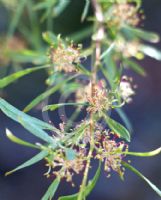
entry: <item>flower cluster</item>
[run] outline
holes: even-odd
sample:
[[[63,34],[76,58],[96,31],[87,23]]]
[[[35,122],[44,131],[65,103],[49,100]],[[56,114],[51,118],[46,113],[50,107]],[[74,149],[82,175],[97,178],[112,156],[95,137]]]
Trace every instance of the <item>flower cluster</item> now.
[[[83,149],[79,148],[79,150],[73,150],[75,151],[75,155],[71,159],[67,157],[66,153],[64,149],[59,149],[55,152],[53,156],[53,160],[46,158],[47,162],[46,166],[50,168],[49,169],[48,172],[43,175],[46,175],[48,177],[52,176],[50,175],[54,175],[57,177],[61,179],[62,178],[66,179],[67,182],[71,182],[73,186],[72,178],[74,174],[79,174],[84,168],[86,160],[86,153]]]
[[[67,73],[74,72],[76,72],[77,71],[76,66],[75,64],[79,64],[80,62],[80,55],[81,45],[76,46],[72,43],[74,42],[70,42],[70,44],[67,44],[64,42],[59,38],[58,43],[56,47],[51,47],[50,52],[50,59],[52,64],[53,62],[55,71],[63,71]]]
[[[140,17],[138,15],[138,11],[136,7],[132,4],[126,3],[121,3],[113,5],[109,21],[108,22],[109,26],[121,27],[125,24],[133,26],[137,26],[138,25],[140,21]]]
[[[120,37],[116,42],[116,49],[118,52],[122,52],[120,53],[124,56],[122,57],[128,58],[133,57],[137,57],[138,54],[140,49],[140,44],[138,40],[136,40],[128,41],[128,42],[124,39]]]
[[[76,91],[76,97],[77,101],[88,102],[89,104],[89,106],[87,108],[87,112],[92,113],[99,113],[99,114],[103,111],[108,111],[110,109],[111,105],[111,99],[109,97],[108,92],[105,86],[105,82],[102,80],[101,80],[96,84],[92,85],[91,82],[83,88],[80,88],[80,89]]]
[[[124,173],[124,171],[121,164],[122,160],[122,159],[126,156],[122,153],[128,151],[128,145],[124,143],[126,142],[120,141],[122,142],[116,142],[116,140],[118,137],[118,135],[112,132],[108,131],[104,131],[101,133],[99,133],[100,135],[99,139],[96,143],[97,149],[96,148],[97,152],[95,157],[103,162],[104,162],[104,170],[109,174],[111,171],[112,170],[117,172],[120,176],[121,177],[123,177]],[[98,132],[97,134],[98,136]]]

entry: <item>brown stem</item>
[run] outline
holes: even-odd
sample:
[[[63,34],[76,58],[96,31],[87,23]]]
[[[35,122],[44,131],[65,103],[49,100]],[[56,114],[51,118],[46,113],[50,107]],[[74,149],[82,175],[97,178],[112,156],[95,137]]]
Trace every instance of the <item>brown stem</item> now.
[[[95,46],[95,61],[93,67],[92,65],[91,88],[91,98],[93,98],[94,92],[94,87],[97,81],[97,71],[100,63],[101,49],[101,42],[104,37],[104,29],[103,24],[104,18],[103,20],[103,15],[101,7],[98,3],[97,0],[91,0],[93,6],[96,19],[96,29],[97,27],[96,33],[96,37],[94,38]],[[94,149],[94,122],[93,118],[94,118],[92,111],[90,114],[90,138],[91,136],[90,145],[90,149],[87,157],[87,161],[83,177],[82,183],[80,187],[79,195],[78,196],[78,200],[83,200],[84,196],[84,192],[87,182],[90,165],[91,160],[93,151]]]

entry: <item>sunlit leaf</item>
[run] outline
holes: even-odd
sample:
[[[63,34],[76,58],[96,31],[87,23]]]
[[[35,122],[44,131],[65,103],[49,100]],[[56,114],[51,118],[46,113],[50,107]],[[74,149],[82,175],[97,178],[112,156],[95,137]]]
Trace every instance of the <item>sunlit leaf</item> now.
[[[158,188],[148,179],[136,169],[129,164],[123,161],[122,162],[123,166],[127,168],[133,172],[145,181],[161,198],[161,190]]]
[[[13,142],[23,146],[32,147],[30,148],[35,148],[39,149],[39,147],[38,146],[25,141],[19,138],[14,135],[13,134],[9,129],[6,129],[6,136]]]
[[[108,48],[101,54],[100,59],[102,59],[109,54],[110,54],[113,49],[114,49],[115,43],[113,43],[108,47],[110,48]]]
[[[55,179],[49,187],[45,194],[41,199],[42,200],[51,200],[54,196],[57,189],[60,183],[60,179],[58,178],[56,179]]]
[[[85,3],[84,9],[81,17],[81,21],[83,22],[87,16],[90,5],[90,0],[86,0]]]
[[[48,153],[45,149],[44,151],[42,151],[35,156],[33,157],[29,160],[24,163],[16,168],[6,173],[5,172],[5,176],[7,176],[19,170],[30,166],[40,161],[48,155]]]
[[[155,59],[161,61],[161,51],[160,51],[157,49],[153,47],[146,45],[142,45],[140,50],[146,55]]]
[[[161,147],[159,148],[149,152],[130,152],[126,151],[128,152],[124,152],[124,154],[135,156],[142,157],[149,157],[157,155],[161,153]]]

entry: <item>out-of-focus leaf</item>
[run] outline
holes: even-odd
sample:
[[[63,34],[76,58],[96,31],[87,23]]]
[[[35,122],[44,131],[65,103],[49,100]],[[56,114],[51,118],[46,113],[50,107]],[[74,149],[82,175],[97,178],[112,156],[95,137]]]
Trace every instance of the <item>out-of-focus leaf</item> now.
[[[58,178],[56,178],[49,187],[47,191],[41,199],[42,200],[51,200],[54,196],[57,189],[60,183],[60,179]]]
[[[12,132],[10,130],[6,129],[6,136],[13,142],[23,146],[32,147],[30,148],[35,148],[39,149],[39,147],[38,146],[25,141],[19,138],[12,134]]]
[[[140,49],[144,54],[155,59],[160,61],[161,59],[161,51],[160,51],[157,49],[153,47],[146,45],[142,45]]]
[[[146,41],[153,42],[151,43],[155,43],[159,42],[159,38],[160,40],[159,36],[155,33],[147,31],[145,31],[141,29],[128,26],[127,26],[124,28],[131,32],[131,34],[133,34],[138,37]]]
[[[45,32],[42,34],[42,36],[45,42],[46,41],[48,44],[53,45],[57,45],[58,40],[56,35],[53,33],[49,31]]]
[[[119,123],[112,119],[108,116],[107,117],[104,113],[103,117],[104,115],[104,118],[110,129],[113,129],[111,130],[115,132],[114,133],[118,134],[120,137],[126,139],[129,143],[130,139],[130,134],[128,130],[123,126]]]
[[[10,75],[5,77],[0,80],[0,88],[4,88],[5,87],[11,83],[24,76],[33,72],[43,69],[50,67],[51,66],[46,66],[48,65],[44,66],[30,68],[16,72]]]
[[[147,75],[146,74],[146,73],[143,67],[141,66],[137,63],[133,61],[128,59],[124,59],[124,64],[129,68],[130,68],[135,72],[143,76]]]
[[[93,26],[89,26],[85,28],[84,28],[81,30],[77,32],[75,32],[67,36],[70,38],[75,42],[79,42],[82,41],[82,40],[87,38],[90,37],[93,32]]]
[[[132,125],[126,114],[123,110],[124,109],[119,108],[115,108],[116,112],[117,112],[124,123],[127,128],[130,132],[134,132],[133,131]]]
[[[84,198],[82,199],[85,199],[91,192],[94,188],[97,182],[100,175],[101,169],[101,163],[100,161],[99,166],[93,179],[89,181],[87,186],[86,187],[84,191]],[[63,196],[58,199],[59,200],[77,200],[79,193],[78,193],[71,195],[67,196]]]
[[[86,69],[83,65],[79,64],[80,65],[76,65],[76,67],[79,71],[85,75],[90,76],[91,74],[91,72]]]
[[[89,104],[85,103],[60,103],[58,104],[54,104],[45,106],[43,109],[43,111],[47,111],[48,110],[53,111],[63,106],[83,106],[84,104],[84,106]]]
[[[85,3],[84,9],[81,17],[81,22],[83,22],[87,16],[90,5],[90,1],[88,0],[86,0]]]
[[[10,23],[8,32],[8,36],[11,37],[13,35],[18,24],[24,9],[26,4],[28,0],[21,0],[17,6],[18,6],[16,10],[17,11],[15,11]]]
[[[34,164],[40,161],[48,155],[48,153],[45,149],[44,151],[42,151],[35,156],[33,157],[29,160],[24,163],[16,168],[6,173],[5,172],[5,176],[9,175],[21,169],[25,168]]]
[[[65,152],[67,160],[74,160],[76,157],[76,151],[70,148],[66,148],[68,149],[65,149]]]
[[[145,157],[149,157],[154,156],[161,153],[161,147],[159,148],[149,152],[128,152],[128,151],[123,154],[125,154],[134,156]]]
[[[113,43],[109,46],[110,47],[106,49],[108,50],[106,50],[101,54],[100,59],[102,59],[109,54],[110,54],[110,52],[114,49],[115,43]]]
[[[46,142],[52,145],[52,146],[54,149],[57,145],[56,141],[43,130],[44,129],[51,130],[60,133],[60,131],[54,127],[49,124],[44,122],[40,120],[30,116],[24,113],[11,105],[1,98],[0,99],[0,110],[4,113],[9,117],[15,121],[19,123],[26,129],[32,133],[32,134]]]
[[[64,80],[60,83],[59,83],[55,86],[54,86],[51,88],[47,90],[43,93],[41,94],[33,100],[24,108],[24,112],[27,112],[37,105],[45,99],[52,94],[53,94],[57,91],[65,84],[69,81],[73,79],[77,76],[79,75],[74,75],[74,76],[67,78],[69,79]]]
[[[72,1],[68,0],[60,0],[62,1],[58,1],[58,3],[54,8],[54,16],[58,17],[66,8],[70,3]]]
[[[133,172],[145,181],[161,198],[161,190],[158,188],[148,179],[135,168],[133,167],[129,164],[123,161],[122,160],[122,165],[127,168]]]

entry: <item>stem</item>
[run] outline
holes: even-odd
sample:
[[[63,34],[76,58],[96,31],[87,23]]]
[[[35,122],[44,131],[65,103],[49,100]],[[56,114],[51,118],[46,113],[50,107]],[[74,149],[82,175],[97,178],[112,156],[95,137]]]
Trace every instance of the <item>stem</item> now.
[[[93,65],[91,70],[92,74],[91,79],[91,99],[94,95],[94,87],[97,82],[97,71],[100,63],[101,49],[101,42],[104,37],[104,31],[103,22],[104,20],[102,11],[101,7],[98,3],[97,0],[91,0],[94,9],[94,13],[96,18],[96,37],[94,38],[95,46],[95,60],[94,65]],[[84,192],[87,182],[90,166],[92,155],[94,148],[95,145],[94,140],[94,116],[92,112],[90,114],[90,137],[91,135],[90,144],[90,149],[87,157],[87,161],[83,177],[82,183],[80,187],[79,195],[78,196],[78,200],[82,200],[85,199]]]

